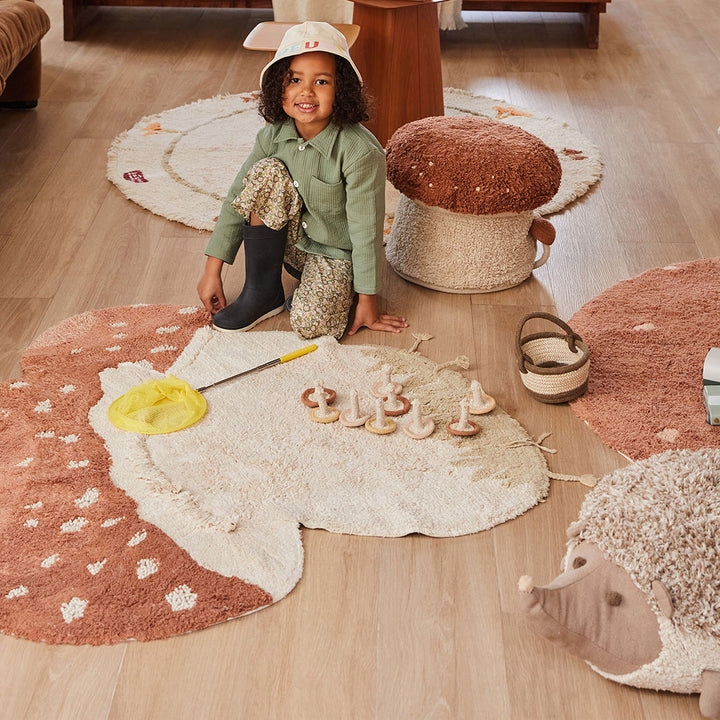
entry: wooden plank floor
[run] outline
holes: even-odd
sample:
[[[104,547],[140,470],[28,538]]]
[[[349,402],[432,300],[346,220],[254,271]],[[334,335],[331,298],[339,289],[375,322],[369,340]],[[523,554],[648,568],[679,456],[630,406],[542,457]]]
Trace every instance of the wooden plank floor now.
[[[548,501],[515,520],[487,532],[455,539],[351,537],[305,530],[306,565],[302,581],[284,601],[251,616],[167,641],[99,647],[47,646],[0,636],[0,718],[11,720],[139,720],[165,718],[432,720],[688,720],[700,717],[696,698],[645,692],[611,683],[530,633],[517,613],[515,582],[525,572],[546,583],[555,575],[563,553],[565,528],[575,518],[585,490],[577,484],[553,483]],[[600,146],[607,164],[602,182],[582,200],[552,219],[559,233],[549,262],[521,287],[493,295],[466,296],[437,293],[405,283],[387,269],[384,304],[409,318],[412,330],[437,337],[421,350],[440,362],[465,353],[472,360],[470,371],[533,436],[551,430],[549,465],[554,472],[604,474],[626,463],[581,423],[567,406],[549,407],[528,399],[516,374],[511,345],[517,321],[528,311],[547,308],[567,318],[585,302],[614,283],[657,265],[720,255],[720,21],[715,0],[617,0],[601,19],[600,50],[586,50],[579,20],[574,15],[466,13],[469,29],[442,35],[443,83],[526,106],[573,124]],[[63,43],[61,0],[38,0],[51,15],[53,27],[43,44],[44,93],[37,111],[0,111],[0,379],[18,376],[20,354],[35,335],[68,316],[99,307],[138,302],[193,303],[207,235],[153,215],[123,198],[105,178],[105,156],[111,140],[145,115],[216,94],[254,90],[265,57],[242,50],[242,39],[257,22],[271,19],[269,11],[102,9],[80,42]],[[364,331],[351,342],[411,346],[409,330],[396,338]],[[290,329],[285,313],[263,325],[261,329]],[[242,279],[235,273],[227,285],[238,290]]]

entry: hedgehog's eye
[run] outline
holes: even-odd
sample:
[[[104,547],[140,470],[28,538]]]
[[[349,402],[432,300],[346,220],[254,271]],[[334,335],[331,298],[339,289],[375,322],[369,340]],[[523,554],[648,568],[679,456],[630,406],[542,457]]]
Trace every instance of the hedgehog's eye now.
[[[608,591],[605,597],[607,604],[611,606],[619,606],[622,601],[622,595],[615,591]]]
[[[572,565],[573,569],[578,569],[584,566],[587,562],[587,560],[583,557],[579,556],[574,558]]]

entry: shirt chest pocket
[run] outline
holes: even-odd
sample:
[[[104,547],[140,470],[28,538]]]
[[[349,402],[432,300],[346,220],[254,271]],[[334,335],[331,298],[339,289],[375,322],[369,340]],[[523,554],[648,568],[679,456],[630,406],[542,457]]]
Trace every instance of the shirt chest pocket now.
[[[345,204],[345,190],[343,181],[332,183],[327,183],[313,176],[310,180],[308,196],[306,200],[306,206],[311,212],[316,211],[324,213],[338,214],[343,212]]]

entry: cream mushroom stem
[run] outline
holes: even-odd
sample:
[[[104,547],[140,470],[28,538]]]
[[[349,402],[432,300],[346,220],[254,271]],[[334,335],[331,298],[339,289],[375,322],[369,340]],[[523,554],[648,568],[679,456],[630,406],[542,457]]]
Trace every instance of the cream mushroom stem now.
[[[380,398],[376,398],[375,404],[376,406],[376,411],[374,427],[377,429],[381,429],[386,428],[387,424],[384,405],[384,401]]]
[[[413,432],[418,433],[424,429],[424,425],[421,412],[420,401],[416,399],[412,399],[411,419],[410,428]]]
[[[459,430],[466,431],[472,429],[472,427],[469,423],[469,403],[467,398],[463,398],[460,403],[460,417],[457,424],[457,429]]]
[[[471,389],[473,404],[473,406],[479,408],[484,406],[486,402],[483,396],[483,389],[479,381],[475,380],[471,380]]]
[[[357,390],[353,389],[351,392],[351,396],[350,409],[348,414],[348,418],[353,421],[357,420],[360,416],[359,399],[359,395]]]
[[[371,413],[362,413],[360,408],[359,399],[359,394],[357,389],[352,389],[350,395],[350,407],[339,414],[339,419],[342,425],[346,427],[353,428],[363,425],[370,419]]]
[[[320,398],[325,399],[325,393],[322,381],[316,379],[314,392],[309,396],[310,400],[320,403]]]
[[[460,402],[460,417],[458,421],[448,423],[446,427],[448,431],[452,434],[460,436],[469,436],[477,434],[480,429],[479,425],[473,422],[469,421],[470,407],[469,408],[470,400],[465,396]]]
[[[383,435],[393,433],[397,427],[394,421],[386,418],[384,403],[382,397],[375,398],[375,418],[369,418],[365,424],[366,429],[374,434]]]
[[[326,398],[324,393],[321,388],[319,393],[317,388],[316,390],[318,406],[316,411],[316,415],[321,418],[328,417],[332,414],[329,410]]]
[[[422,416],[420,401],[417,398],[412,400],[410,421],[403,429],[406,435],[414,439],[424,439],[433,433],[435,428],[435,423],[431,418]]]
[[[387,395],[387,399],[384,404],[385,410],[393,412],[401,409],[405,406],[402,401],[398,399],[397,394],[395,391],[394,387],[389,390]]]

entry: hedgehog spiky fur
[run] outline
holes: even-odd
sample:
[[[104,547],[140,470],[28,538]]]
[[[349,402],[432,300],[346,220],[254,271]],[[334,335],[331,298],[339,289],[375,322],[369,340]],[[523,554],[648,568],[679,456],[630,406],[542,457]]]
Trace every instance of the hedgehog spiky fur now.
[[[670,593],[674,609],[672,624],[689,631],[701,631],[720,639],[720,450],[707,449],[698,451],[671,450],[634,463],[603,478],[584,500],[579,517],[582,531],[568,542],[570,552],[581,540],[596,543],[607,558],[625,569],[640,588],[648,594],[648,600],[658,612],[659,608],[651,593],[651,582],[660,579]]]

